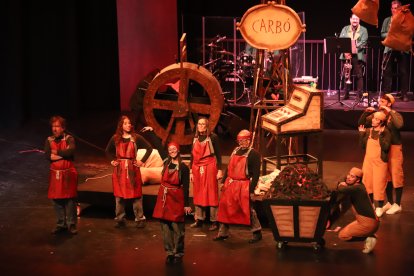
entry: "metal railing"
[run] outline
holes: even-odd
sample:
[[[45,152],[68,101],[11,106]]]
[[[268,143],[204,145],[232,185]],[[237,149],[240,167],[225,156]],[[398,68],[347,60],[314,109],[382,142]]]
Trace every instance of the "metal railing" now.
[[[340,74],[342,69],[338,54],[324,54],[323,40],[305,40],[305,75],[319,78],[318,88],[327,91],[335,91],[339,88]],[[365,91],[371,91],[376,92],[380,90],[381,72],[383,53],[383,47],[380,45],[373,45],[372,47],[368,47],[366,53],[367,62],[365,68],[364,85]],[[412,55],[409,64],[409,91],[412,91],[413,83],[413,59]],[[393,91],[399,91],[398,74],[398,70],[393,79]],[[351,90],[355,90],[356,83],[353,79]]]
[[[326,91],[337,91],[339,87],[341,69],[341,62],[338,54],[324,54],[324,49],[323,40],[298,40],[298,44],[301,45],[300,52],[304,49],[304,53],[297,55],[305,60],[299,62],[301,68],[295,72],[303,74],[295,77],[306,76],[318,77],[318,89]],[[368,47],[366,53],[366,58],[367,62],[365,67],[364,86],[365,91],[371,91],[376,92],[380,90],[381,73],[381,69],[383,57],[383,47],[377,44],[376,47]],[[236,70],[236,60],[245,47],[245,41],[238,38],[236,39],[226,39],[223,43],[223,47],[234,53],[234,61]],[[413,69],[414,59],[412,55],[409,64],[409,92],[414,86]],[[399,91],[398,74],[398,70],[393,77],[393,91]],[[356,90],[356,81],[354,81],[355,76],[352,76],[352,83],[351,90]],[[203,61],[207,62],[206,56],[203,56]]]

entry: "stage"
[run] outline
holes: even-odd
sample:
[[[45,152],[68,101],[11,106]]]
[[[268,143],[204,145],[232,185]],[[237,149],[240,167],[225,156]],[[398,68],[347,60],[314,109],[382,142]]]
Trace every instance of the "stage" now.
[[[4,275],[21,275],[29,273],[34,275],[91,274],[113,275],[147,273],[154,275],[210,275],[218,273],[230,275],[259,274],[266,275],[270,273],[318,275],[342,272],[347,274],[409,275],[412,267],[414,225],[410,223],[414,210],[413,189],[412,185],[414,177],[412,156],[414,152],[414,145],[409,143],[414,137],[414,132],[403,132],[406,180],[402,204],[403,210],[401,214],[383,216],[378,234],[378,243],[372,254],[362,254],[363,242],[350,243],[339,240],[334,228],[347,224],[353,218],[349,212],[334,224],[324,235],[326,242],[325,250],[316,254],[309,243],[289,243],[287,250],[278,250],[270,229],[264,226],[262,242],[252,245],[248,244],[251,235],[246,227],[231,227],[229,239],[223,242],[212,242],[216,232],[209,232],[207,224],[201,230],[188,227],[194,220],[190,215],[186,219],[186,234],[184,263],[180,266],[168,267],[164,265],[165,256],[159,222],[151,218],[151,203],[158,185],[144,187],[145,213],[148,221],[145,229],[135,229],[132,212],[129,208],[127,228],[120,230],[114,228],[114,215],[113,200],[110,188],[110,177],[95,180],[99,195],[95,198],[96,202],[82,203],[84,209],[78,220],[78,236],[66,234],[57,236],[50,235],[50,230],[54,227],[55,219],[52,203],[47,199],[48,165],[43,153],[35,150],[43,147],[44,140],[50,131],[47,121],[35,121],[18,130],[5,132],[0,135],[1,164],[0,177],[0,207],[3,211],[0,215],[0,253],[2,257],[0,269]],[[112,132],[117,118],[115,114],[95,114],[70,122],[70,129],[77,137],[76,166],[80,175],[79,196],[81,200],[87,184],[93,185],[87,178],[102,176],[110,172],[110,165],[100,148],[104,147]],[[324,134],[324,179],[330,187],[354,165],[361,166],[363,153],[357,144],[358,136],[355,130],[337,130],[325,129]],[[232,137],[223,137],[223,155],[228,156],[234,144]],[[98,147],[86,144],[83,140],[90,142]],[[89,193],[93,193],[91,185]]]
[[[159,185],[144,186],[144,211],[148,221],[145,229],[134,228],[132,209],[128,207],[127,228],[120,230],[114,228],[114,201],[111,188],[111,167],[102,150],[115,129],[119,112],[92,113],[69,121],[69,130],[78,139],[75,164],[79,174],[79,200],[83,209],[78,221],[78,236],[66,234],[57,236],[50,235],[50,230],[54,227],[55,217],[52,204],[47,198],[48,164],[43,153],[37,150],[43,148],[44,141],[50,132],[47,120],[30,121],[24,128],[6,131],[0,134],[0,199],[0,221],[0,252],[2,259],[0,270],[5,275],[21,275],[29,273],[34,275],[91,274],[113,275],[147,273],[154,275],[210,275],[218,273],[231,275],[244,274],[258,274],[267,275],[270,271],[285,274],[298,274],[317,275],[343,272],[347,274],[410,275],[414,254],[413,247],[414,224],[410,223],[414,211],[413,188],[414,175],[413,166],[414,144],[410,143],[414,138],[413,130],[402,131],[405,158],[404,166],[406,181],[402,202],[403,210],[401,214],[383,216],[378,234],[378,243],[372,254],[362,254],[363,242],[350,243],[339,240],[334,228],[345,226],[353,217],[349,211],[333,225],[324,235],[326,242],[325,250],[316,254],[309,243],[289,243],[287,250],[278,250],[271,231],[262,215],[258,218],[263,222],[263,241],[253,245],[246,243],[252,237],[247,228],[236,226],[230,228],[231,238],[223,242],[212,242],[216,232],[209,232],[207,224],[201,230],[188,227],[195,220],[190,215],[186,219],[185,255],[183,265],[172,267],[164,266],[165,256],[159,222],[150,217]],[[334,187],[339,179],[353,166],[362,166],[363,152],[358,143],[358,135],[355,123],[362,109],[346,110],[338,104],[324,109],[325,125],[323,132],[323,156],[324,180],[329,187]],[[248,125],[245,121],[231,124],[234,129],[225,133],[219,133],[225,165],[235,143],[233,135],[238,128]],[[395,106],[403,115],[408,125],[412,111],[399,109],[404,104],[411,106],[414,102],[404,103],[398,101]],[[249,108],[232,112],[249,113]],[[261,214],[260,203],[256,203],[257,213]]]
[[[355,92],[350,92],[350,99],[346,100],[342,100],[344,92],[341,92],[340,101],[338,98],[337,91],[324,91],[324,129],[358,129],[357,123],[360,116],[367,107],[364,103],[356,100]],[[407,93],[411,101],[404,102],[396,96],[399,93],[392,93],[396,99],[393,109],[402,114],[404,121],[404,126],[402,131],[414,131],[414,97],[412,92]],[[369,104],[375,104],[378,98],[378,92],[369,92]]]

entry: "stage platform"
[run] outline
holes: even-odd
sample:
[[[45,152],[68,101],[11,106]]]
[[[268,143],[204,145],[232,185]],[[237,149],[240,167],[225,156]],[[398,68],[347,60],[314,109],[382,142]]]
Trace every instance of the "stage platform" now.
[[[358,103],[355,99],[355,93],[351,93],[350,100],[342,100],[343,91],[341,94],[341,102],[338,101],[337,91],[324,91],[324,129],[344,129],[342,130],[351,129],[357,129],[358,127],[357,123],[360,116],[367,107],[362,103],[364,102]],[[402,131],[414,131],[414,96],[410,91],[408,94],[411,100],[408,102],[404,102],[397,97],[396,93],[391,93],[396,96],[396,101],[392,108],[403,115],[404,121],[404,126]],[[369,97],[371,104],[376,103],[371,101],[378,98],[378,93],[369,92]]]
[[[86,207],[78,219],[78,235],[49,235],[56,222],[53,206],[47,196],[49,164],[46,160],[44,154],[36,149],[42,149],[46,137],[51,132],[47,120],[31,122],[23,128],[0,133],[0,210],[0,237],[2,261],[0,267],[3,275],[93,275],[97,274],[108,275],[146,274],[157,275],[213,275],[219,273],[229,275],[259,274],[268,275],[275,272],[288,275],[296,274],[311,275],[339,274],[388,275],[411,275],[414,252],[414,226],[411,221],[414,211],[413,189],[414,173],[414,160],[410,157],[414,152],[414,132],[402,132],[404,148],[404,168],[406,175],[406,185],[402,201],[403,210],[400,214],[383,216],[378,234],[378,242],[372,254],[362,254],[363,242],[346,242],[339,239],[335,227],[343,227],[354,219],[352,212],[348,212],[325,232],[326,248],[316,255],[308,243],[290,243],[286,250],[277,250],[271,229],[263,227],[263,240],[255,245],[247,242],[252,236],[247,227],[231,226],[229,239],[222,242],[212,242],[217,231],[208,231],[208,225],[198,229],[188,227],[195,221],[191,215],[186,218],[185,254],[183,264],[174,267],[164,266],[165,255],[159,221],[149,217],[145,229],[137,229],[133,221],[133,215],[129,214],[127,227],[123,229],[114,228],[114,207],[103,207],[101,204],[113,204],[112,192],[102,193],[110,198]],[[94,113],[79,120],[70,120],[70,130],[78,136],[75,165],[79,173],[79,190],[81,198],[85,187],[85,179],[110,173],[110,165],[102,150],[113,131],[119,114],[102,114]],[[345,172],[354,165],[362,166],[363,150],[357,145],[358,135],[357,130],[338,130],[324,129],[324,179],[329,186],[334,185]],[[222,137],[223,155],[228,156],[234,145],[234,138]],[[110,186],[110,176],[105,181],[107,190]],[[91,142],[99,147],[92,147],[81,139]],[[102,183],[96,182],[96,187],[104,187]],[[153,192],[157,189],[155,184]]]

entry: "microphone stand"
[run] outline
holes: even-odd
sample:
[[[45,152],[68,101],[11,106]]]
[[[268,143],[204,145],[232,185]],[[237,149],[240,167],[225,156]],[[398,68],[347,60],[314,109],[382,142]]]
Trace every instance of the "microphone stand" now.
[[[327,107],[334,105],[338,103],[345,106],[349,108],[351,108],[351,106],[350,106],[342,101],[341,101],[340,97],[342,88],[342,84],[344,81],[344,66],[342,66],[342,69],[340,75],[339,89],[337,95],[338,93],[338,100],[335,102],[324,106]]]
[[[383,76],[385,70],[388,65],[389,60],[391,56],[391,51],[393,50],[391,50],[385,54],[385,58],[384,56],[383,59],[381,66],[381,75],[380,79],[379,92],[378,96],[377,103],[379,106],[379,102],[382,96],[382,92]]]

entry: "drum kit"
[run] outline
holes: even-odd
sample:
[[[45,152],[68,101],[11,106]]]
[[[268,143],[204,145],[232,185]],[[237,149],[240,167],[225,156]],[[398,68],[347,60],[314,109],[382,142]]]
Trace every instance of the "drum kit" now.
[[[223,46],[221,42],[227,37],[218,35],[217,35],[215,39],[207,45],[209,56],[209,61],[203,65],[216,77],[220,84],[226,101],[227,103],[241,105],[246,104],[251,104],[252,89],[253,83],[254,73],[256,66],[256,62],[253,50],[253,55],[245,51],[240,52],[237,56],[232,52],[227,51]],[[264,59],[264,66],[263,79],[268,80],[272,79],[274,53],[266,51]]]
[[[217,36],[217,38],[207,45],[209,48],[209,61],[204,66],[209,70],[210,70],[220,83],[225,100],[229,103],[234,104],[250,103],[251,87],[253,83],[254,67],[255,61],[252,55],[244,52],[240,53],[237,57],[234,53],[225,50],[220,43],[225,37]]]

